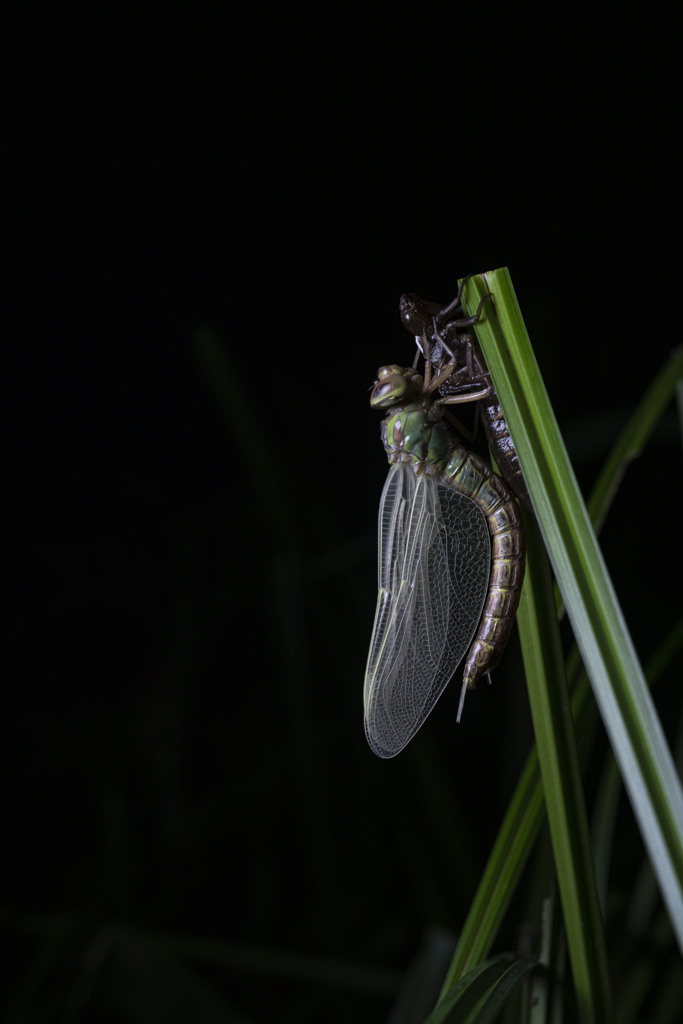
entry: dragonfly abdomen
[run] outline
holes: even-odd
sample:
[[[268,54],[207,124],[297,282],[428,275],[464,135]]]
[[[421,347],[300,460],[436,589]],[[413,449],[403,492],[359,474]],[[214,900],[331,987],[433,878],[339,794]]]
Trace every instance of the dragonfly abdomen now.
[[[526,542],[521,514],[516,502],[501,479],[475,454],[457,447],[444,470],[443,477],[452,488],[465,494],[473,500],[486,518],[492,540],[492,564],[487,598],[477,632],[466,659],[462,682],[469,688],[473,688],[478,678],[496,666],[509,639],[518,605],[524,575]]]

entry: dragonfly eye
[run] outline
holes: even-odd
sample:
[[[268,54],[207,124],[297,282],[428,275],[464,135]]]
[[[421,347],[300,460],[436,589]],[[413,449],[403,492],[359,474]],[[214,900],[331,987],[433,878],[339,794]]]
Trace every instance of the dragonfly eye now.
[[[423,382],[421,376],[411,369],[405,369],[396,365],[381,367],[378,373],[378,379],[373,389],[370,400],[371,408],[387,408],[394,405],[419,391]]]

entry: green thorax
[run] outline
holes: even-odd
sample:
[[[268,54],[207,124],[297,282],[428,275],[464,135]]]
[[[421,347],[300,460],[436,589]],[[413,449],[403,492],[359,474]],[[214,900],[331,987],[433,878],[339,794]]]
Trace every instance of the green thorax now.
[[[441,472],[454,448],[453,440],[450,436],[439,410],[434,408],[430,402],[415,401],[397,408],[393,408],[382,424],[382,438],[390,463],[412,461],[424,464],[424,472]]]

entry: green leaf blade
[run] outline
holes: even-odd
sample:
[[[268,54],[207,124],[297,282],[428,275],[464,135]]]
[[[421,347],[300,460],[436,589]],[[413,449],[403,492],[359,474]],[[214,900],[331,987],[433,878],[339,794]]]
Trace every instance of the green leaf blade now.
[[[494,295],[495,313],[486,308],[477,326],[477,333],[510,428],[560,590],[648,852],[682,951],[683,947],[683,793],[668,747],[572,470],[527,335],[508,272],[504,268],[468,280],[463,297],[466,310],[475,309],[488,290]]]

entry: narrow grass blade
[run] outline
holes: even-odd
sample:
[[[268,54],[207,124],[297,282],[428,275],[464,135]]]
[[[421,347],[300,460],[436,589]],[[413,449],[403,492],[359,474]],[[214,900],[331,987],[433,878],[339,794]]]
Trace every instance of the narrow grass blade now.
[[[423,1024],[488,1024],[495,1020],[513,988],[536,964],[535,960],[520,958],[511,961],[507,956],[500,956],[479,964],[460,980],[456,986],[442,999]]]
[[[604,934],[596,887],[587,817],[583,795],[572,718],[565,713],[569,703],[551,577],[546,554],[535,523],[527,523],[527,570],[517,619],[519,628],[547,812],[578,1006],[582,1021],[600,1024],[613,1018]]]
[[[683,347],[678,347],[650,384],[609,455],[599,475],[587,504],[588,513],[595,532],[599,534],[612,502],[627,468],[635,458],[639,456],[666,408],[675,396],[677,382],[683,377]]]
[[[458,983],[465,974],[486,957],[498,931],[544,820],[545,808],[537,755],[535,747],[528,759],[510,803],[461,933],[456,950],[441,991],[441,998]]]
[[[420,943],[420,947],[403,977],[387,1020],[387,1024],[422,1024],[434,1006],[436,1001],[443,976],[454,949],[454,939],[451,933],[432,927],[427,930]]]
[[[483,961],[488,955],[545,818],[545,809],[536,748],[534,747],[520,776],[459,938],[458,944],[442,990],[442,998],[473,965]],[[626,453],[637,454],[644,446],[671,398],[679,370],[676,355],[659,373],[640,402],[624,433],[618,440],[599,477],[588,505],[603,516],[616,492]],[[577,733],[584,736],[592,703],[588,701],[589,687],[587,676],[581,670],[577,657],[567,658],[567,673],[571,686],[572,715]],[[673,659],[681,641],[676,628],[649,661],[647,676],[650,684]]]
[[[617,765],[612,754],[608,751],[598,788],[593,811],[592,840],[601,905],[604,909],[607,901],[608,881],[615,835],[615,826],[622,784]],[[668,666],[683,652],[683,619],[679,619],[665,637],[646,665],[646,677],[651,691]]]
[[[533,355],[507,269],[501,269],[468,280],[463,297],[466,310],[475,308],[486,293],[494,294],[494,310],[486,303],[476,331],[508,421],[553,568],[629,796],[681,949],[683,950],[683,794],[666,740],[655,710],[562,441]]]

